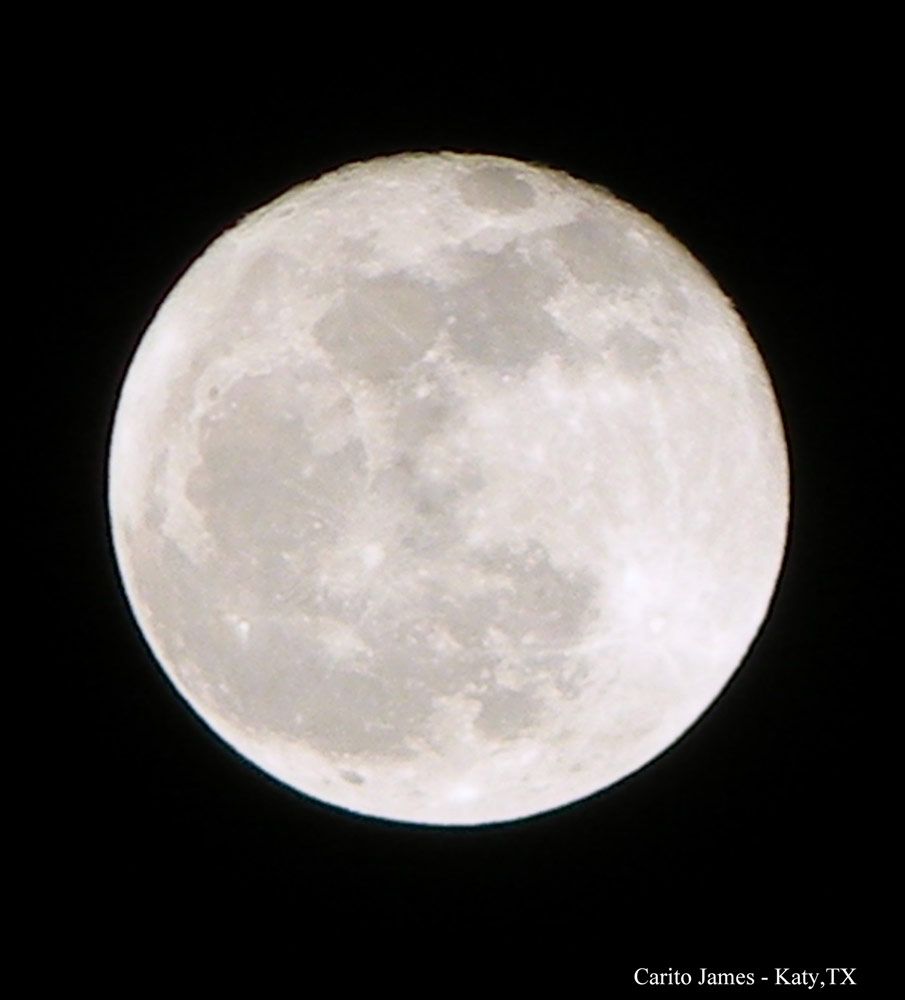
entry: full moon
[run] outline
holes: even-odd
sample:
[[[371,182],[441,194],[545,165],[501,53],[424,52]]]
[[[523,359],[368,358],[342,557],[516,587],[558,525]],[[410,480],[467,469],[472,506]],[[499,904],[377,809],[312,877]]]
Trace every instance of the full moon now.
[[[390,156],[350,165],[294,188],[221,234],[188,269],[153,318],[133,358],[117,405],[109,456],[109,507],[113,542],[126,594],[142,633],[175,688],[214,732],[259,768],[308,796],[359,814],[422,824],[473,825],[524,818],[587,797],[636,771],[676,741],[711,703],[737,669],[767,614],[786,543],[789,484],[785,436],[769,377],[744,324],[707,270],[656,222],[603,189],[556,170],[490,155],[438,153]]]

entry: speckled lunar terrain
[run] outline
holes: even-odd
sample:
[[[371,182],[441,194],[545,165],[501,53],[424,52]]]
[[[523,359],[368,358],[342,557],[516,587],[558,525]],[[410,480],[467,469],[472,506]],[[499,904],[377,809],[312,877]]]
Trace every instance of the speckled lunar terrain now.
[[[784,549],[788,495],[785,445],[770,382],[744,327],[705,270],[657,224],[607,193],[560,173],[494,157],[441,154],[386,158],[345,168],[290,192],[226,232],[192,265],[155,317],[132,363],[117,411],[110,457],[111,522],[124,583],[140,627],[175,685],[214,730],[259,766],[309,795],[361,813],[420,822],[471,824],[526,816],[588,795],[633,771],[673,742],[704,710],[738,666],[766,613]]]

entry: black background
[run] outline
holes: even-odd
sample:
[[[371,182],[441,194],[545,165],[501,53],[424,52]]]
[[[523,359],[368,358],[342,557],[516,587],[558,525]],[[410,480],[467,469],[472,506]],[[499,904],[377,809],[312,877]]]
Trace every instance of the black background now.
[[[69,938],[89,954],[130,952],[140,975],[186,954],[222,971],[249,957],[267,969],[299,970],[298,991],[311,992],[310,969],[327,968],[337,989],[351,980],[388,985],[425,966],[424,993],[485,963],[514,985],[553,970],[559,980],[587,975],[595,993],[630,984],[635,967],[743,969],[767,975],[775,967],[864,966],[873,925],[875,789],[867,726],[868,622],[855,581],[871,561],[855,529],[863,427],[852,414],[871,412],[868,383],[850,344],[843,303],[849,219],[836,208],[856,155],[869,158],[857,96],[841,67],[808,65],[800,76],[751,83],[750,67],[725,66],[692,82],[676,71],[641,89],[627,70],[616,78],[529,63],[490,73],[480,55],[466,67],[441,59],[390,70],[379,60],[352,71],[265,72],[260,54],[252,74],[234,51],[199,72],[172,74],[167,52],[132,49],[114,59],[97,52],[59,72],[43,123],[49,193],[65,193],[67,267],[53,349],[65,375],[51,439],[60,446],[55,483],[66,512],[55,521],[57,556],[52,567],[68,617],[59,680],[66,719],[63,771],[44,793],[54,833],[52,901]],[[547,163],[603,185],[659,220],[711,270],[751,328],[774,380],[788,433],[794,490],[790,543],[771,616],[744,665],[715,705],[677,745],[634,776],[589,800],[528,821],[480,829],[440,830],[369,821],[302,798],[249,766],[212,735],[171,689],[145,647],[120,590],[107,532],[104,492],[106,449],[117,391],[142,331],[179,274],[222,228],[293,184],[352,160],[409,149],[481,150]]]

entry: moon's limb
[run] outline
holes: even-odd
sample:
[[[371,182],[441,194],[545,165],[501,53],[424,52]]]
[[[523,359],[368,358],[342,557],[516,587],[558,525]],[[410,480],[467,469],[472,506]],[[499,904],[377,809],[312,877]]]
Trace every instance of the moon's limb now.
[[[766,370],[741,321],[706,271],[656,223],[608,193],[554,171],[490,156],[424,153],[356,164],[294,189],[226,232],[192,265],[156,315],[135,355],[121,394],[111,444],[109,494],[113,537],[126,591],[144,635],[175,686],[214,730],[260,767],[307,794],[357,812],[420,823],[471,824],[525,817],[592,794],[641,766],[672,743],[705,709],[737,668],[767,612],[785,547],[789,473],[781,422]]]

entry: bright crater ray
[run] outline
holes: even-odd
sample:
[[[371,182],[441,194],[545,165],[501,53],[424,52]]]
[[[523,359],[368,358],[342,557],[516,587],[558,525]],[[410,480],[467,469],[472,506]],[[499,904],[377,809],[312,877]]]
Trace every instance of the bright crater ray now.
[[[143,633],[177,689],[217,733],[260,767],[306,794],[359,813],[422,823],[473,824],[523,817],[587,796],[637,769],[673,742],[706,708],[738,666],[767,612],[784,551],[788,501],[787,459],[780,418],[765,368],[741,321],[707,272],[659,225],[606,192],[558,172],[488,155],[424,154],[384,158],[344,168],[293,190],[228,230],[191,266],[155,316],[132,362],[117,409],[110,455],[110,511],[115,548],[128,596]]]

